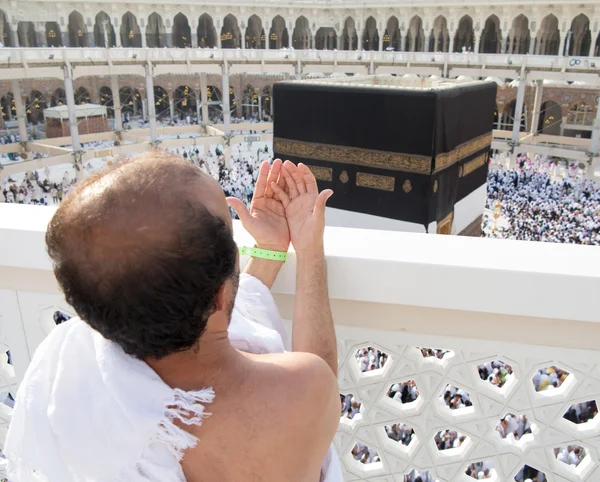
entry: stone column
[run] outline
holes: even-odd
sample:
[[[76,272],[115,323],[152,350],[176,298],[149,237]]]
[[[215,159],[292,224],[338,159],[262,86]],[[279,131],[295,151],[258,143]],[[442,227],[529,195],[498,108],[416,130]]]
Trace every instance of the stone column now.
[[[264,19],[263,22],[263,26],[265,33],[265,50],[270,50],[270,32],[271,26],[270,28],[271,23],[269,19]]]
[[[118,75],[111,75],[111,89],[113,100],[113,105],[115,124],[115,130],[120,132],[123,128],[122,123],[121,111],[120,96],[118,79]]]
[[[192,16],[192,21],[190,25],[191,47],[193,48],[197,48],[198,46],[198,38],[197,34],[198,22],[198,17],[196,14],[193,18]]]
[[[600,138],[600,106],[597,106],[597,111],[592,131],[592,143],[591,152],[594,157],[599,156]]]
[[[531,34],[529,47],[528,52],[529,55],[533,55],[535,53],[536,41],[536,34],[537,33],[533,32]]]
[[[515,113],[513,121],[512,140],[513,146],[516,146],[519,140],[519,135],[521,122],[521,118],[523,111],[523,104],[525,91],[526,81],[526,76],[524,66],[522,67],[518,86],[516,102],[515,107]]]
[[[228,134],[230,130],[230,118],[229,85],[229,80],[228,67],[227,60],[224,60],[222,67],[222,104],[223,116],[224,128],[225,134]]]
[[[121,35],[121,31],[120,27],[114,26],[115,36],[115,47],[118,48],[122,46]],[[105,41],[108,46],[109,41],[110,41],[108,37]]]
[[[560,35],[560,41],[558,54],[559,56],[563,56],[565,51],[565,46],[567,33],[565,33]]]
[[[383,50],[383,39],[384,35],[381,35],[380,33],[379,38],[378,50],[381,51]]]
[[[202,105],[201,98],[201,92],[199,92],[197,88],[195,93],[196,95],[196,109],[197,121],[199,125],[201,122],[201,109]]]
[[[19,82],[17,79],[12,79],[11,84],[12,92],[14,97],[16,110],[16,114],[18,123],[18,130],[21,143],[22,142],[28,142],[27,126],[27,122],[25,104],[21,90]]]
[[[209,124],[208,106],[207,93],[207,73],[201,73],[200,78],[201,83],[200,92],[201,96],[201,100],[202,124]]]
[[[64,83],[66,99],[68,111],[70,130],[70,135],[72,139],[75,172],[76,178],[78,181],[83,179],[84,175],[83,165],[80,161],[81,153],[81,146],[79,138],[78,123],[76,112],[73,85],[71,74],[70,66],[68,63],[63,66],[64,76]]]
[[[169,97],[169,105],[171,122],[174,123],[175,119],[174,97],[174,92],[173,91]]]
[[[246,48],[245,41],[245,31],[242,31],[242,29],[240,29],[240,43],[241,49],[245,49]]]
[[[454,51],[454,36],[450,36],[449,45],[448,53],[453,53]]]
[[[532,123],[530,127],[530,133],[534,135],[539,134],[538,129],[543,93],[543,80],[538,80],[536,81],[534,102]]]
[[[429,51],[430,39],[430,35],[426,35],[424,40],[423,51],[423,52],[427,52]]]
[[[312,43],[308,48],[316,49],[316,32],[313,36],[311,41]]]
[[[146,48],[147,46],[146,32],[146,28],[144,27],[145,28],[140,28],[141,40],[141,44],[142,48]]]
[[[515,38],[513,34],[509,39],[509,47],[508,52],[509,54],[513,54],[514,48],[514,44]]]
[[[476,32],[475,37],[474,53],[477,54],[479,54],[480,50],[481,32]]]
[[[151,141],[153,145],[156,144],[157,140],[156,122],[155,105],[154,88],[153,81],[153,70],[151,62],[147,60],[145,78],[146,76],[146,92],[148,107],[148,116],[150,128]]]

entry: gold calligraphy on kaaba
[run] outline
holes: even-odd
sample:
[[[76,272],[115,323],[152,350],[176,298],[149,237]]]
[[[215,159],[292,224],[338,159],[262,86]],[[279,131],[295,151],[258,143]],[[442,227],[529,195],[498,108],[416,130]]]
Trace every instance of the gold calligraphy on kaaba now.
[[[306,165],[311,171],[317,180],[326,181],[332,182],[332,169],[330,168],[318,166],[310,165]]]
[[[390,176],[385,176],[358,172],[356,176],[356,184],[357,186],[388,191],[394,191],[395,178]]]
[[[281,138],[274,138],[274,151],[281,156],[291,156],[339,163],[350,164],[400,171],[428,174],[442,170],[491,145],[492,137],[491,132],[467,141],[449,152],[438,154],[433,161],[432,156],[392,152],[354,147],[293,140]]]
[[[467,162],[462,166],[461,165],[460,178],[468,175],[476,170],[481,167],[488,162],[489,156],[487,152],[478,156],[472,160]]]
[[[367,149],[354,147],[323,144],[279,138],[274,138],[274,151],[280,156],[292,156],[348,164],[354,164],[364,166],[394,170],[415,172],[429,174],[431,170],[431,156],[403,154],[392,152]]]
[[[442,170],[459,161],[483,149],[487,146],[491,145],[493,135],[490,131],[490,133],[480,136],[458,146],[454,149],[446,153],[438,154],[435,159],[435,172]]]

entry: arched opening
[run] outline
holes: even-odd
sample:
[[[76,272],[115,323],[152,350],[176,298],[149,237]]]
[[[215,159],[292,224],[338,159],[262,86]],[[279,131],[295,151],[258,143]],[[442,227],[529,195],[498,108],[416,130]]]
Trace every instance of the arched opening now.
[[[556,135],[560,135],[562,119],[562,111],[560,105],[553,101],[550,100],[542,103],[537,131],[538,134]]]
[[[376,20],[372,16],[367,19],[365,24],[365,28],[363,32],[362,45],[363,49],[367,51],[370,50],[379,50],[379,33],[378,33]]]
[[[397,17],[391,16],[388,20],[385,27],[385,31],[383,33],[383,50],[398,51],[401,47],[399,22]]]
[[[264,49],[266,40],[263,28],[261,19],[256,15],[251,15],[248,20],[248,25],[245,32],[245,48],[250,49]]]
[[[337,37],[336,33],[334,29],[330,27],[322,27],[317,30],[315,42],[316,40],[316,44],[315,48],[318,50],[333,50],[337,48]]]
[[[440,15],[435,19],[432,31],[431,30],[429,51],[434,52],[448,52],[449,46],[449,33],[447,25],[447,21],[445,17]]]
[[[51,106],[53,107],[63,105],[67,104],[66,103],[66,95],[64,89],[60,88],[57,88],[52,95],[51,100]]]
[[[17,32],[19,44],[22,47],[38,47],[37,43],[36,34],[33,22],[25,21],[20,21],[17,28]]]
[[[511,29],[508,36],[508,48],[507,52],[510,54],[526,54],[529,52],[530,36],[529,25],[528,18],[522,14],[520,14],[513,20]]]
[[[142,45],[140,28],[136,18],[131,12],[126,12],[122,17],[120,31],[121,39],[121,43],[123,47],[141,48]]]
[[[197,32],[198,47],[205,48],[213,48],[217,46],[217,38],[213,20],[211,16],[205,13],[199,17]]]
[[[186,85],[184,86],[179,86],[174,93],[174,105],[176,117],[181,120],[189,118],[190,121],[197,116],[197,112],[196,95],[192,88]]]
[[[500,53],[501,49],[501,41],[500,20],[496,15],[492,15],[486,19],[480,42],[480,52],[493,54]]]
[[[75,104],[78,105],[90,104],[90,95],[88,90],[84,87],[80,87],[75,91],[74,96]]]
[[[146,29],[146,41],[147,47],[152,48],[162,48],[166,46],[166,29],[162,17],[158,13],[154,12],[148,17],[148,23]]]
[[[504,113],[503,130],[512,130],[514,125],[515,120],[516,106],[516,101],[514,100],[505,106]],[[524,104],[523,109],[521,116],[520,125],[520,132],[524,132],[527,131],[527,124],[526,107]]]
[[[263,88],[261,97],[262,115],[262,120],[267,122],[272,120],[272,91],[270,85]]]
[[[292,38],[292,45],[294,49],[311,49],[311,34],[308,21],[305,16],[301,16],[296,20]]]
[[[345,21],[342,33],[342,37],[341,39],[342,45],[338,46],[341,50],[356,50],[358,47],[358,38],[355,25],[355,21],[352,17],[348,17]]]
[[[207,86],[207,94],[208,114],[210,122],[216,124],[221,123],[223,114],[222,105],[222,101],[221,92],[219,88],[215,86]]]
[[[72,11],[68,18],[68,23],[69,37],[70,47],[88,47],[88,36],[87,27],[84,20],[82,14],[76,11]]]
[[[591,43],[591,33],[589,28],[590,22],[588,16],[581,14],[573,19],[571,26],[571,35],[569,41],[568,55],[573,56],[588,56]]]
[[[461,19],[459,23],[458,29],[455,35],[454,42],[454,52],[472,52],[474,49],[474,38],[473,19],[468,15],[464,15]]]
[[[49,47],[58,47],[62,46],[62,37],[60,28],[57,22],[45,22],[45,33],[46,45]]]
[[[114,117],[114,101],[112,92],[111,88],[106,86],[102,86],[99,91],[100,105],[107,107],[107,112],[109,117]]]
[[[109,16],[105,12],[101,11],[95,16],[94,31],[94,42],[97,47],[107,48],[116,47],[116,38],[115,31]]]
[[[568,113],[567,123],[571,125],[588,126],[592,126],[594,121],[595,115],[595,107],[592,103],[583,101],[570,106]]]
[[[253,87],[252,85],[248,84],[244,89],[243,93],[242,102],[242,114],[245,119],[258,118],[259,106],[259,101],[258,90]]]
[[[423,24],[422,19],[418,16],[416,16],[411,19],[408,30],[407,35],[407,47],[408,51],[416,51],[420,52],[423,51],[424,43],[424,35]]]
[[[228,14],[224,19],[223,24],[221,31],[221,48],[238,48],[241,46],[240,37],[240,30],[238,24],[237,18],[232,14]]]
[[[27,121],[32,124],[38,124],[44,121],[43,111],[46,104],[46,100],[44,95],[40,92],[34,89],[27,98],[25,107],[26,111]]]
[[[288,31],[285,24],[285,20],[278,14],[272,21],[271,28],[269,34],[269,49],[278,49],[285,48],[289,47],[289,38]]]
[[[15,45],[13,35],[7,15],[4,11],[0,10],[0,39],[3,46],[8,47],[14,47]]]
[[[560,33],[558,30],[558,18],[554,15],[550,14],[545,16],[540,27],[534,52],[539,55],[559,55],[558,49],[560,48]]]
[[[136,117],[143,114],[142,97],[138,90],[128,86],[126,86],[119,89],[119,97],[121,108],[121,114],[125,121],[129,122],[132,117]],[[167,108],[168,106],[168,100],[167,102]]]
[[[154,90],[155,110],[157,118],[166,118],[170,117],[170,111],[169,98],[168,94],[165,89],[159,86],[154,86]]]
[[[180,12],[175,16],[173,20],[172,35],[173,46],[180,48],[186,48],[191,46],[192,42],[191,33],[191,29],[187,18],[184,14]]]
[[[3,120],[10,120],[16,116],[16,108],[13,94],[10,92],[0,98],[0,103],[2,114]]]

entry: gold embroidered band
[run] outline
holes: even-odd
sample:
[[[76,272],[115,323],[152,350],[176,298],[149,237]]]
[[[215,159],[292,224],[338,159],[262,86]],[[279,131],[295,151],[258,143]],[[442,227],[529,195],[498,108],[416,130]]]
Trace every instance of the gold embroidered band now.
[[[432,174],[433,165],[432,156],[407,154],[354,147],[293,140],[281,138],[274,138],[274,151],[280,156],[295,156],[305,158],[339,163],[352,164],[377,168],[426,174]],[[491,144],[492,138],[491,132],[468,141],[447,153],[438,154],[435,159],[435,172],[438,172],[483,149]]]
[[[317,180],[326,181],[332,182],[332,168],[310,165],[306,165],[311,171]]]
[[[486,152],[467,162],[462,166],[460,173],[460,178],[468,175],[484,165],[489,160],[489,154]]]
[[[394,191],[395,179],[394,177],[371,174],[366,173],[358,172],[356,176],[356,184],[357,186],[388,191]]]

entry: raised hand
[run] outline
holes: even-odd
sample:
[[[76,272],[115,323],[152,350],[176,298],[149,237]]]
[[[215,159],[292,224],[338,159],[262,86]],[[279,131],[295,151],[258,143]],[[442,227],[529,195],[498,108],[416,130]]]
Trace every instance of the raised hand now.
[[[290,235],[284,207],[280,199],[274,197],[271,187],[273,182],[281,190],[286,186],[282,174],[282,161],[278,159],[273,162],[273,166],[269,168],[269,161],[264,161],[261,165],[251,204],[249,211],[242,201],[234,197],[228,197],[227,202],[237,213],[244,227],[254,238],[258,246],[263,249],[286,252],[289,247]]]
[[[285,191],[281,184],[271,181],[270,186],[276,198],[282,203],[289,228],[290,238],[296,252],[307,250],[322,250],[325,221],[325,208],[327,200],[333,193],[329,188],[319,193],[316,179],[308,167],[301,163],[297,166],[287,160],[283,165],[281,173],[285,181]]]

